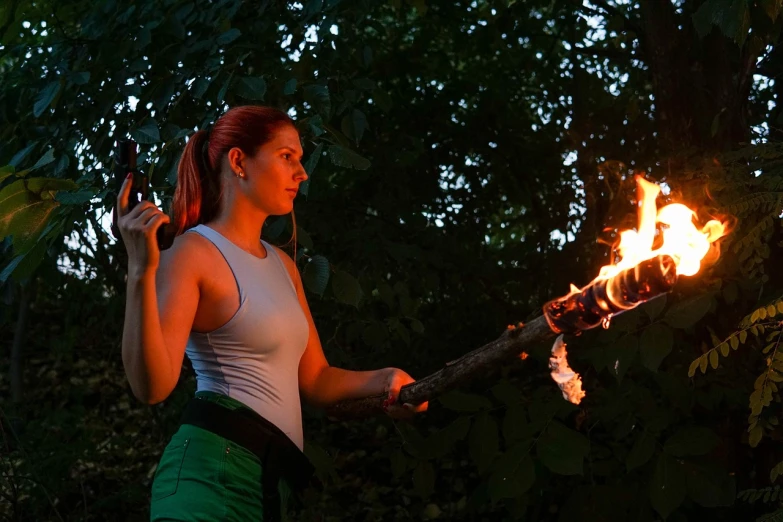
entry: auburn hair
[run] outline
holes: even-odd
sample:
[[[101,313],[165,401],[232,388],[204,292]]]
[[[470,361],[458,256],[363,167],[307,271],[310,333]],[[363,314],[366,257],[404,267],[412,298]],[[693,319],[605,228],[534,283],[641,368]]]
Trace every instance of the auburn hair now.
[[[259,148],[271,140],[274,133],[283,126],[290,125],[295,128],[295,122],[284,112],[274,108],[262,106],[239,106],[231,109],[218,118],[210,130],[201,129],[193,134],[187,142],[178,165],[177,183],[171,204],[171,222],[174,235],[178,236],[194,226],[212,220],[219,212],[224,188],[221,181],[220,168],[223,158],[231,148],[238,147],[247,155],[254,156]],[[291,239],[280,247],[294,245],[294,261],[296,257],[296,220],[292,209],[293,233]]]

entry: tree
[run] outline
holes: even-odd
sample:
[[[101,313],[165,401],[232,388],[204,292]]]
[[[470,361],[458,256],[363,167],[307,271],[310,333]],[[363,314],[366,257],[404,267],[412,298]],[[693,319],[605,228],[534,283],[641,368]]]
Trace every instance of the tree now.
[[[308,416],[309,453],[317,462],[327,490],[300,509],[303,521],[318,511],[344,518],[443,516],[452,519],[526,514],[531,520],[694,518],[747,519],[746,497],[776,498],[780,436],[777,392],[780,276],[781,146],[776,143],[780,1],[727,0],[546,2],[349,2],[312,0],[299,4],[172,0],[126,4],[109,1],[12,3],[0,7],[0,112],[4,122],[0,154],[0,231],[7,249],[0,278],[8,284],[37,278],[47,306],[82,291],[80,316],[105,323],[103,346],[117,345],[124,299],[122,253],[102,229],[100,215],[113,205],[114,182],[108,178],[113,142],[129,135],[142,145],[140,160],[166,210],[184,138],[234,104],[265,103],[294,111],[303,138],[310,181],[297,207],[298,261],[330,363],[360,369],[394,364],[422,376],[516,323],[538,315],[544,302],[588,281],[612,258],[607,244],[635,218],[633,174],[641,172],[671,188],[666,200],[684,200],[700,212],[737,218],[719,259],[698,277],[681,281],[673,295],[617,317],[610,328],[569,340],[574,367],[583,374],[588,397],[578,409],[563,402],[545,370],[547,346],[531,352],[531,360],[444,397],[414,424],[398,424],[391,445],[375,447],[383,419],[357,425]],[[134,490],[85,474],[96,499]],[[268,239],[283,242],[293,230],[286,218],[268,222]],[[85,268],[81,282],[56,270],[58,258]],[[81,501],[81,492],[48,483],[46,490]],[[50,505],[36,486],[9,488]],[[90,499],[88,516],[105,519],[109,511]],[[79,339],[83,327],[74,325],[52,338]],[[364,477],[373,494],[359,494],[350,476]],[[169,413],[155,430],[162,437],[177,415]],[[391,495],[410,499],[401,509],[392,508]],[[132,459],[151,466],[155,455],[137,454]],[[88,394],[71,399],[76,406],[90,401]],[[78,353],[70,340],[57,350]],[[18,510],[34,509],[17,495]],[[35,471],[35,456],[20,459]],[[78,468],[75,456],[61,474]],[[102,441],[114,430],[90,435]]]

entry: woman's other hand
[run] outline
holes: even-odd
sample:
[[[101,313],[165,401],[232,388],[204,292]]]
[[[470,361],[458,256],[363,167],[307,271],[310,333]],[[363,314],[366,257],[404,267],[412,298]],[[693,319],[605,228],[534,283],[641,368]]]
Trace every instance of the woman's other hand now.
[[[402,370],[397,368],[387,368],[385,374],[384,392],[387,396],[383,404],[383,408],[387,415],[396,419],[410,419],[417,413],[425,412],[428,407],[428,401],[418,405],[407,403],[400,405],[398,401],[401,388],[406,385],[415,381],[412,377]]]

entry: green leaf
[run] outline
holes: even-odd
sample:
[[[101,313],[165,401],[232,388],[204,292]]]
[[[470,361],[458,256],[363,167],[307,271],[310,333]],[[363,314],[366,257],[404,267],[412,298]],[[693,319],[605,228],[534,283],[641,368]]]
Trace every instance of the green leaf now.
[[[303,21],[307,21],[316,14],[320,12],[323,7],[323,0],[308,0],[304,7],[302,11],[302,17]]]
[[[705,375],[708,364],[708,359],[707,354],[703,354],[700,358],[700,369],[703,375],[704,373]]]
[[[287,227],[288,220],[281,216],[265,221],[264,226],[264,231],[270,238],[275,239],[279,237]]]
[[[639,353],[642,364],[649,369],[656,372],[662,361],[672,350],[674,342],[673,333],[671,329],[659,323],[656,323],[645,329],[642,334],[639,343]]]
[[[297,85],[297,81],[296,78],[290,78],[285,84],[283,90],[283,94],[286,95],[291,95],[295,93]]]
[[[723,507],[734,505],[736,496],[736,482],[735,477],[730,475],[721,466],[710,464],[697,465],[689,461],[684,468],[686,476],[688,496],[701,506],[709,508]]]
[[[524,397],[520,389],[512,384],[511,382],[506,379],[501,379],[491,390],[494,396],[500,401],[508,405],[517,404],[521,403]]]
[[[206,91],[210,84],[211,80],[207,78],[198,78],[191,86],[191,90],[195,99],[200,99],[205,95]]]
[[[665,307],[667,300],[666,294],[662,294],[644,303],[641,307],[647,314],[652,321],[657,317],[658,317]]]
[[[432,494],[434,490],[435,480],[435,472],[433,467],[428,461],[420,461],[414,471],[413,476],[413,482],[415,493],[423,499],[429,498]]]
[[[35,203],[34,194],[28,190],[24,179],[19,179],[4,187],[0,192],[0,239],[10,234],[9,229],[11,223],[14,217],[13,214],[19,212],[19,209]]]
[[[755,448],[761,440],[763,435],[763,429],[761,425],[757,425],[750,431],[748,440],[749,444],[752,448]]]
[[[63,190],[74,190],[78,188],[78,185],[73,181],[69,179],[32,177],[25,181],[27,189],[31,192],[37,195],[43,196],[48,192],[53,192]]]
[[[223,33],[216,39],[216,43],[221,46],[227,45],[234,41],[242,35],[241,30],[234,28],[227,30]]]
[[[221,87],[217,94],[216,98],[216,102],[220,105],[224,101],[227,93],[232,83],[234,75],[234,70],[229,75],[227,79]]]
[[[692,361],[691,365],[689,367],[688,373],[688,377],[693,377],[695,374],[696,369],[700,366],[701,358],[697,358],[696,360]]]
[[[664,453],[660,453],[657,459],[655,469],[649,487],[649,495],[653,507],[664,520],[681,505],[686,495],[686,478],[681,465],[675,459]]]
[[[32,142],[24,148],[16,152],[9,162],[9,165],[13,167],[17,167],[22,164],[26,160],[28,156],[32,151],[38,144],[38,142]],[[19,175],[19,173],[16,174]]]
[[[351,305],[357,308],[361,300],[363,293],[358,281],[351,275],[342,271],[336,271],[332,278],[331,286],[337,300],[343,303]]]
[[[777,479],[783,472],[783,462],[780,462],[774,466],[770,471],[770,483],[774,483]]]
[[[65,172],[70,163],[69,155],[63,153],[58,159],[54,169],[54,176],[62,176]]]
[[[769,513],[756,518],[755,522],[783,522],[783,509],[778,509],[773,512]]]
[[[54,149],[50,148],[36,163],[34,166],[29,169],[29,172],[49,164],[53,162],[55,158],[54,157]]]
[[[308,121],[308,125],[311,131],[315,137],[319,137],[326,132],[323,127],[324,126],[322,116],[317,114],[307,120]]]
[[[352,80],[353,85],[360,89],[367,90],[372,90],[376,88],[376,84],[373,80],[366,78],[356,78]]]
[[[16,168],[12,165],[7,165],[0,168],[0,183],[9,177],[15,174]]]
[[[312,173],[313,173],[322,155],[323,149],[323,144],[319,143],[315,150],[309,155],[303,166],[309,178],[300,185],[300,192],[307,197],[309,190],[309,186],[311,182]]]
[[[70,73],[70,77],[72,82],[77,85],[84,85],[88,83],[90,78],[90,71],[74,71]]]
[[[30,251],[35,245],[42,233],[44,229],[48,224],[53,212],[60,206],[56,201],[50,200],[39,200],[13,214],[12,222],[8,228],[8,232],[13,236],[13,244],[15,253],[22,253]]]
[[[28,280],[34,273],[36,269],[40,264],[46,251],[46,242],[42,240],[37,242],[34,247],[30,250],[17,256],[9,262],[0,274],[0,284],[4,284],[10,277],[16,281],[21,282]]]
[[[155,144],[161,142],[160,130],[157,121],[153,118],[148,118],[143,125],[130,131],[131,135],[136,142],[140,144]]]
[[[56,201],[65,205],[79,205],[91,201],[95,196],[95,190],[91,188],[85,189],[75,192],[69,192],[61,191],[56,194],[55,199]]]
[[[483,475],[489,468],[497,454],[499,446],[499,438],[497,422],[488,412],[482,412],[477,416],[469,435],[469,450],[471,457],[476,465],[480,475]]]
[[[139,31],[136,35],[135,48],[138,50],[142,50],[146,48],[151,42],[151,28],[148,24]]]
[[[349,149],[335,145],[329,146],[329,155],[332,162],[335,166],[346,167],[361,170],[365,170],[370,167],[371,162]]]
[[[58,80],[49,83],[40,91],[36,98],[33,109],[33,114],[35,118],[39,117],[48,109],[52,102],[59,92],[60,88],[60,81]]]
[[[324,483],[328,477],[335,481],[340,480],[334,466],[334,461],[330,455],[320,446],[309,441],[305,441],[303,451],[305,455],[314,467],[316,476]]]
[[[366,117],[363,112],[355,109],[350,114],[346,114],[341,121],[341,128],[344,134],[358,143],[361,139],[367,126],[368,126]]]
[[[390,460],[391,470],[394,478],[399,479],[407,470],[408,459],[405,455],[400,449],[395,449],[390,456]]]
[[[705,455],[714,449],[719,444],[719,439],[715,433],[707,427],[700,426],[684,427],[667,439],[664,445],[664,451],[673,456],[678,457],[693,455]]]
[[[406,451],[413,457],[421,460],[425,460],[431,458],[428,441],[422,436],[414,426],[408,423],[397,423],[396,426],[399,431],[404,443],[403,448]]]
[[[528,491],[535,482],[535,469],[532,460],[528,454],[530,445],[527,441],[515,445],[503,454],[489,476],[488,482],[490,496],[494,502],[507,498],[516,498]]]
[[[438,401],[446,408],[454,411],[463,412],[475,412],[491,408],[492,404],[490,400],[482,396],[465,392],[458,390],[452,390],[438,397]]]
[[[260,76],[248,77],[240,77],[236,83],[234,89],[237,95],[250,100],[263,100],[267,89],[265,79]]]
[[[552,421],[547,428],[541,435],[536,446],[538,456],[544,465],[554,472],[563,475],[575,475],[583,473],[583,459],[589,452],[590,445],[588,440],[580,433],[568,428],[556,421]]]
[[[315,255],[305,267],[303,278],[303,284],[306,288],[322,297],[329,280],[330,270],[329,261],[323,256]]]
[[[732,39],[741,46],[747,36],[750,19],[747,0],[706,0],[692,16],[693,22],[700,38],[704,38],[709,32],[713,26],[718,26],[725,36]]]
[[[410,329],[416,333],[420,334],[424,333],[425,329],[423,324],[422,323],[422,322],[417,319],[411,317],[410,322]]]
[[[675,328],[684,329],[693,325],[697,322],[709,311],[712,301],[712,295],[705,294],[676,304],[669,309],[664,317],[664,321]]]
[[[315,84],[313,85],[309,85],[304,88],[304,97],[305,101],[312,105],[314,109],[328,121],[331,114],[331,102],[328,87],[324,85]]]
[[[445,428],[430,436],[427,441],[429,448],[428,452],[433,459],[438,459],[442,458],[453,450],[458,441],[462,440],[468,435],[471,425],[471,417],[461,416]]]
[[[311,238],[307,232],[300,226],[297,225],[297,242],[302,246],[310,250],[314,250],[314,246]]]
[[[618,383],[621,383],[625,374],[635,359],[639,350],[639,339],[633,335],[626,334],[605,349],[607,364],[607,370],[614,376]]]
[[[717,369],[719,365],[719,358],[718,354],[716,350],[713,350],[709,352],[709,362],[713,369]]]
[[[41,199],[39,194],[45,190],[56,190],[62,186],[70,187],[75,185],[74,181],[44,178],[34,178],[30,180],[20,179],[4,187],[0,192],[0,239],[12,234],[14,249],[18,255],[31,249],[50,219],[52,213],[60,204],[50,199]]]
[[[629,472],[634,469],[643,465],[651,459],[655,451],[656,445],[656,441],[654,436],[647,432],[644,431],[639,434],[634,443],[626,458],[626,467]]]

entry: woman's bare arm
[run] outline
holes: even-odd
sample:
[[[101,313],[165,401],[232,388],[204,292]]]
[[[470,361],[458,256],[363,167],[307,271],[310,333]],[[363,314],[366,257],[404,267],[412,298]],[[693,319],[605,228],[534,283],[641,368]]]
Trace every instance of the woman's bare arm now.
[[[193,324],[199,300],[198,245],[190,235],[180,235],[171,247],[161,253],[160,264],[156,270],[129,270],[122,344],[123,365],[135,397],[148,404],[154,404],[166,399],[178,382],[188,336]]]

